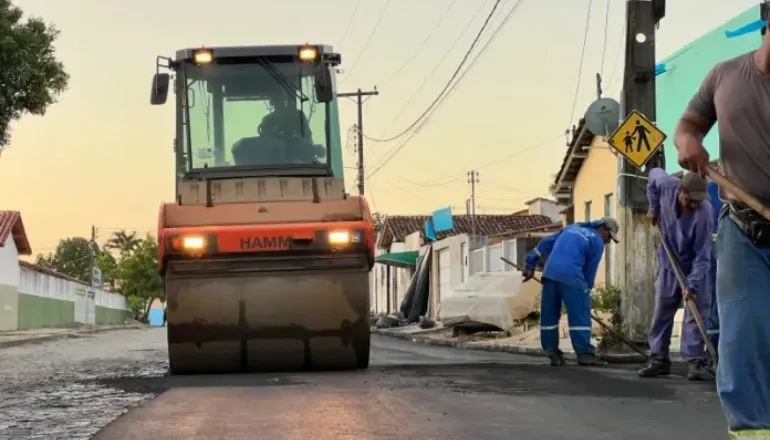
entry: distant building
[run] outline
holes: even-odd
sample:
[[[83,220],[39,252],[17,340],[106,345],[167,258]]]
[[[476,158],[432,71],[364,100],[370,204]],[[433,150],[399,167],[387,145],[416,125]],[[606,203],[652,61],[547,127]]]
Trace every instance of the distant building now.
[[[585,127],[585,122],[582,118],[573,131],[573,135],[554,182],[554,196],[561,205],[566,206],[561,212],[563,224],[596,220],[605,217],[614,217],[616,180],[618,160],[604,140],[603,136],[596,136]],[[597,274],[596,283],[603,284],[612,281],[612,267],[614,244],[608,244]]]

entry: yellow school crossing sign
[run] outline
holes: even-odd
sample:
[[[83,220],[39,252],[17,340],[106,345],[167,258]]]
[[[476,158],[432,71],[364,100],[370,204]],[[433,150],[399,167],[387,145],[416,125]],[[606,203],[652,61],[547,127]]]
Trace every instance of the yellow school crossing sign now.
[[[665,134],[643,115],[637,111],[633,110],[610,137],[608,142],[611,147],[638,168],[642,168],[647,162],[662,146],[666,138]]]

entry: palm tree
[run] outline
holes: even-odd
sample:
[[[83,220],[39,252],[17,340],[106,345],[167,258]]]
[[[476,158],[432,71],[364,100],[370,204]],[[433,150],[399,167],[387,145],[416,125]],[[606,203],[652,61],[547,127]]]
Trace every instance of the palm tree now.
[[[141,245],[142,239],[138,238],[136,232],[128,232],[125,230],[121,230],[114,233],[105,245],[105,249],[116,250],[122,253],[131,252],[137,249]]]

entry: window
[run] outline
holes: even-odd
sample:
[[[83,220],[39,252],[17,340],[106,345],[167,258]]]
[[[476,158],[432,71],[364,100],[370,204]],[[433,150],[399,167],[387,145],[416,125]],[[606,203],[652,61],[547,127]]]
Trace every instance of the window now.
[[[273,62],[266,59],[247,64],[215,64],[203,66],[187,65],[184,69],[186,92],[185,108],[188,122],[186,137],[187,168],[195,170],[239,166],[289,167],[293,165],[326,167],[328,147],[327,118],[329,104],[317,102],[311,65],[295,61]]]
[[[614,206],[613,203],[613,195],[611,192],[610,194],[606,194],[604,197],[604,216],[607,217],[613,217]]]
[[[587,201],[586,203],[585,201],[584,220],[585,222],[591,221],[591,201]]]

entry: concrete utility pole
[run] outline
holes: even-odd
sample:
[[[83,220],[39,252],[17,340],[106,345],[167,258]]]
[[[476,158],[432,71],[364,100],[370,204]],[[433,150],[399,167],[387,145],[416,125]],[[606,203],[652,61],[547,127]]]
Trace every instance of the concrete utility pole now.
[[[357,105],[357,119],[356,130],[357,134],[358,178],[358,185],[359,195],[364,195],[365,184],[364,183],[364,160],[363,145],[364,141],[363,130],[363,98],[367,96],[376,96],[380,94],[376,89],[371,91],[363,91],[359,88],[356,92],[340,93],[337,94],[338,97],[355,97]]]
[[[472,170],[467,173],[468,177],[468,182],[471,186],[470,207],[469,212],[471,221],[472,229],[472,235],[476,235],[476,184],[479,183],[479,174],[477,170]]]
[[[91,253],[90,278],[90,283],[93,288],[94,285],[94,269],[96,265],[96,229],[95,225],[92,225],[91,232],[90,247]]]
[[[646,175],[651,167],[665,167],[664,152],[662,147],[659,152],[649,160],[646,171],[639,170],[619,155],[618,196],[617,218],[620,228],[620,237],[615,268],[615,285],[622,290],[621,313],[629,337],[636,341],[644,341],[649,330],[654,306],[655,247],[657,239],[652,226],[646,216],[648,205],[646,194]],[[632,110],[637,110],[654,122],[656,118],[655,85],[655,50],[656,26],[665,13],[665,0],[627,0],[626,18],[627,22],[624,81],[621,102],[621,110],[624,117]]]

